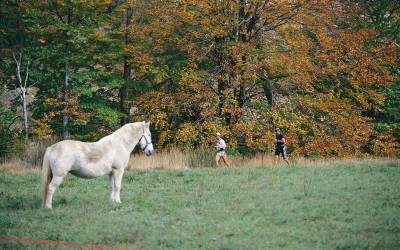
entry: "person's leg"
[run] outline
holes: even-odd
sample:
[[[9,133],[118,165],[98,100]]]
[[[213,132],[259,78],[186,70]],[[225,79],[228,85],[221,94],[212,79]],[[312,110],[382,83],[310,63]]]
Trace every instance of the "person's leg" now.
[[[215,163],[218,168],[219,165],[220,157],[221,156],[217,153],[215,157]]]
[[[286,148],[285,146],[282,150],[282,156],[285,162],[289,165],[290,165],[290,162],[287,156],[287,153]]]
[[[284,160],[289,166],[290,164],[290,162],[288,158],[284,158]]]
[[[278,148],[275,148],[274,157],[274,164],[276,165],[278,162],[279,152]]]
[[[230,167],[230,165],[228,161],[227,156],[226,154],[222,155],[221,159],[222,157],[224,164],[228,167]]]

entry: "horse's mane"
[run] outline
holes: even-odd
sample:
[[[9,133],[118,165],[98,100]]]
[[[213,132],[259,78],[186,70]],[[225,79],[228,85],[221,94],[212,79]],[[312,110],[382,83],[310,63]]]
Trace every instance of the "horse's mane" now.
[[[120,128],[116,130],[112,133],[100,139],[99,141],[104,141],[102,140],[113,138],[117,136],[120,137],[125,137],[121,135],[125,135],[127,130],[132,129],[133,126],[136,127],[142,123],[140,122],[137,122],[133,123],[129,123],[124,125]]]

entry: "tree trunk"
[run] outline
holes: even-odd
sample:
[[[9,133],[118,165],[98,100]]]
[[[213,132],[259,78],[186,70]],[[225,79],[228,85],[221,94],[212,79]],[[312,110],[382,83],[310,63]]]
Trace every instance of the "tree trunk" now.
[[[28,60],[25,70],[25,76],[24,80],[22,79],[21,74],[21,73],[22,52],[19,53],[19,57],[18,60],[14,53],[13,52],[13,57],[15,61],[16,65],[16,73],[18,81],[19,86],[18,89],[20,90],[19,94],[21,102],[22,109],[23,115],[22,113],[23,118],[23,122],[25,137],[25,139],[28,139],[29,131],[28,123],[27,100],[26,96],[27,88],[29,73],[29,67],[30,61]]]
[[[246,13],[245,12],[245,1],[243,0],[239,0],[238,20],[236,31],[236,41],[240,41],[239,40],[243,42],[246,38],[245,39],[245,34],[242,33],[242,26],[243,28]]]
[[[68,59],[69,53],[69,49],[68,44],[65,44],[65,62],[64,66],[65,68],[64,87],[64,94],[63,98],[65,103],[64,108],[63,120],[63,124],[62,129],[63,129],[62,134],[62,138],[66,140],[69,136],[68,128],[69,116],[68,112],[69,104],[68,106],[69,92],[69,87],[70,89],[69,82],[69,57]]]
[[[120,89],[119,91],[120,105],[120,110],[124,115],[121,119],[120,124],[121,122],[121,126],[125,125],[128,121],[128,109],[127,105],[128,89],[129,80],[131,72],[131,66],[127,61],[127,59],[125,59],[124,62],[124,70],[123,77],[124,81],[123,85]]]
[[[238,97],[239,101],[238,99],[239,107],[242,108],[243,108],[245,104],[245,88],[242,77],[241,80],[240,78],[241,82],[239,88],[239,93]]]
[[[64,54],[64,60],[65,58],[64,67],[65,74],[64,79],[64,95],[63,97],[65,105],[64,106],[63,122],[62,127],[62,138],[66,140],[69,136],[68,125],[70,116],[69,115],[68,111],[69,105],[68,106],[69,96],[70,87],[69,78],[69,61],[70,51],[69,42],[70,36],[69,38],[68,32],[65,37]],[[69,8],[66,23],[67,27],[71,24],[72,20],[72,9],[70,9]]]
[[[27,89],[23,89],[22,94],[22,99],[23,113],[24,127],[25,135],[25,139],[28,139],[29,132],[28,123],[27,107],[26,90]]]
[[[241,33],[241,26],[244,25],[244,21],[246,13],[245,12],[245,4],[244,0],[239,0],[238,22],[237,41],[241,42],[245,42],[246,38],[245,33],[244,35],[242,31]],[[239,76],[239,87],[238,100],[239,106],[242,110],[245,104],[245,97],[246,93],[245,92],[245,86],[244,71],[243,67],[240,71]],[[242,60],[243,65],[244,64],[246,60],[246,56],[242,56],[241,58]]]
[[[217,88],[219,98],[218,107],[218,116],[224,118],[226,124],[231,124],[232,120],[232,117],[230,113],[226,112],[223,111],[223,107],[225,103],[225,97],[224,93],[228,86],[229,86],[230,78],[228,73],[226,73],[226,80],[220,80],[219,79]]]
[[[273,103],[273,82],[272,84],[271,80],[265,79],[264,83],[263,81],[263,86],[264,94],[267,99],[269,106],[272,107]]]
[[[121,117],[120,125],[122,126],[128,122],[128,116],[129,116],[127,104],[128,92],[128,88],[131,72],[131,66],[129,62],[128,63],[128,58],[126,54],[124,57],[124,68],[123,77],[124,81],[119,91],[120,106],[120,110],[124,115],[125,116]],[[128,7],[126,11],[125,34],[125,46],[129,45],[130,44],[129,33],[129,29],[132,17],[132,7]]]

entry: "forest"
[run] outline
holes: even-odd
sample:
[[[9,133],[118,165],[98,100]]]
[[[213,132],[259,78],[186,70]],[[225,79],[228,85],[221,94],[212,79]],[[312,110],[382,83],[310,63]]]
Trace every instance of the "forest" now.
[[[150,120],[153,140],[157,150],[175,148],[192,150],[214,144],[216,132],[220,132],[226,140],[232,154],[253,154],[257,152],[268,152],[273,148],[274,128],[279,127],[284,132],[290,154],[311,157],[399,156],[400,149],[400,2],[396,0],[117,0],[2,0],[0,7],[0,158],[21,153],[31,141],[71,139],[85,141],[95,141],[129,122]]]

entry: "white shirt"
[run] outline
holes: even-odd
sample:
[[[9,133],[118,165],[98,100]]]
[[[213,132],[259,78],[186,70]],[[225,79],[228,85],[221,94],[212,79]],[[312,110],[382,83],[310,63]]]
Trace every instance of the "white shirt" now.
[[[216,147],[218,150],[221,149],[225,150],[226,146],[226,145],[225,141],[221,138],[218,140],[217,139]]]

